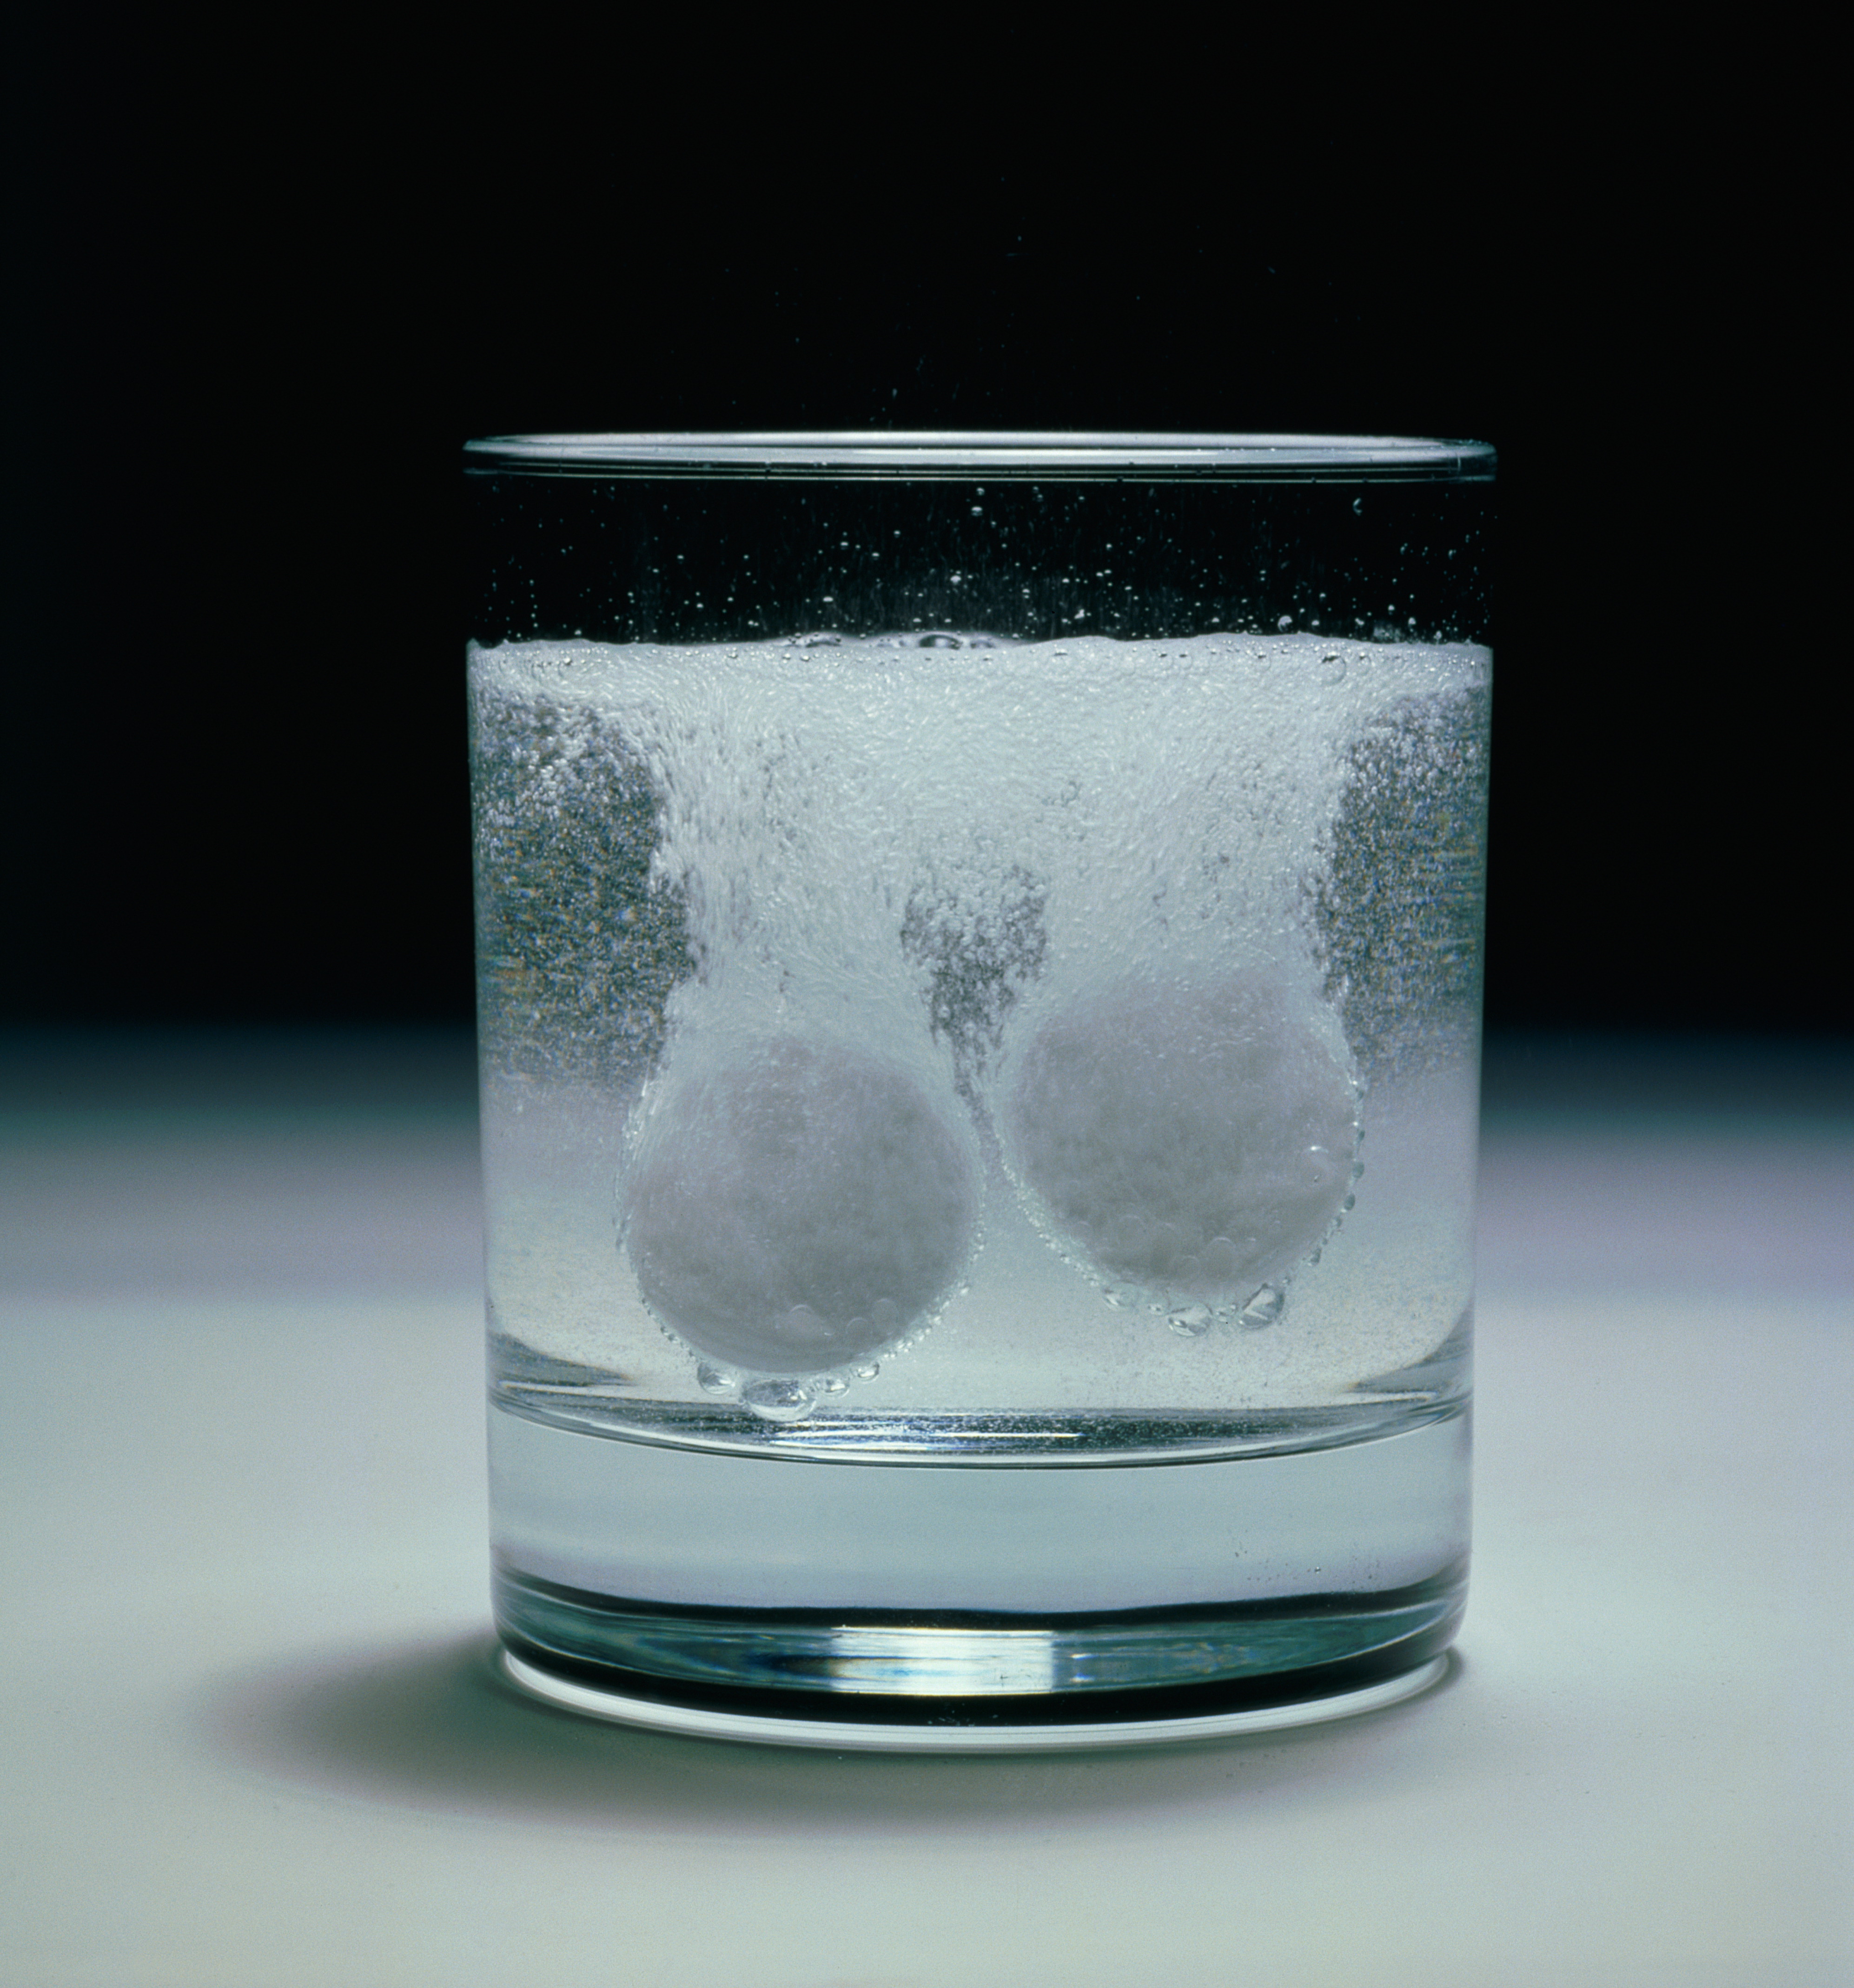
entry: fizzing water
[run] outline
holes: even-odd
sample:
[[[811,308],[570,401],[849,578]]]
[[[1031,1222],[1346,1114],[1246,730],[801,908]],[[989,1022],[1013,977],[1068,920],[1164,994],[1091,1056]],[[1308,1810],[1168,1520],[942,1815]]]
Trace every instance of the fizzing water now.
[[[1405,1479],[1466,1469],[1459,1435],[1420,1437],[1463,1405],[1470,1281],[1488,655],[1470,645],[1335,643],[1305,635],[1020,644],[945,634],[694,647],[529,642],[472,652],[484,1129],[499,1533],[506,1568],[570,1589],[677,1604],[676,1557],[642,1536],[702,1458],[871,1463],[835,1479],[832,1549],[807,1553],[777,1516],[824,1494],[814,1472],[773,1471],[741,1556],[795,1569],[770,1595],[736,1581],[741,1607],[908,1606],[905,1536],[943,1535],[961,1493],[926,1480],[959,1465],[1031,1469],[1042,1483],[1018,1501],[1058,1567],[1084,1567],[1093,1466],[1185,1456],[1241,1466],[1258,1496],[1272,1461],[1379,1442],[1393,1506],[1445,1513],[1317,1576],[1329,1553],[1291,1516],[1214,1574],[1138,1570],[1111,1596],[1057,1576],[1074,1606],[1116,1610],[1421,1584],[1460,1554],[1465,1508]],[[970,1608],[1009,1607],[1012,1547],[964,1589]],[[1202,1530],[1230,1493],[1179,1479],[1177,1524]],[[911,1549],[922,1594],[962,1577]]]

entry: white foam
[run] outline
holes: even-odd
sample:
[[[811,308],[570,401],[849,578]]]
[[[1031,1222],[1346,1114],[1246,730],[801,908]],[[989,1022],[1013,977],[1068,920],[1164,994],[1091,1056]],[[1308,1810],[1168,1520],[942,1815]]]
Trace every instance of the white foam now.
[[[908,1337],[966,1274],[978,1238],[986,1144],[996,1134],[1026,1213],[1075,1279],[1123,1280],[1158,1305],[1193,1298],[1237,1306],[1260,1283],[1291,1276],[1329,1233],[1350,1185],[1358,1094],[1309,929],[1308,910],[1361,739],[1485,685],[1487,652],[1465,645],[1352,644],[1301,635],[926,647],[906,638],[682,647],[530,643],[472,652],[479,708],[556,706],[590,719],[558,733],[561,753],[616,752],[642,765],[660,805],[653,882],[682,894],[695,970],[670,996],[664,1053],[631,1117],[620,1198],[638,1288],[657,1317],[699,1351],[764,1373],[827,1368]],[[1403,1337],[1435,1344],[1463,1301],[1451,1277]]]

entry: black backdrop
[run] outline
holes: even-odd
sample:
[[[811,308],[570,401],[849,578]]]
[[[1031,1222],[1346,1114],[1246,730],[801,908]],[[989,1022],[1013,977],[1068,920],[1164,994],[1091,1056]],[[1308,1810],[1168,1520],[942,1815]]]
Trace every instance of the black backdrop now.
[[[793,115],[688,124],[673,103],[577,117],[480,113],[407,73],[221,97],[144,36],[40,37],[14,78],[8,513],[8,960],[0,1012],[15,1021],[461,1020],[472,1000],[458,545],[459,445],[468,435],[530,430],[926,426],[1367,431],[1487,439],[1501,451],[1489,1019],[1518,1026],[1841,1029],[1849,1009],[1822,933],[1835,923],[1831,523],[1796,438],[1814,306],[1755,193],[1693,161],[1684,184],[1646,147],[1576,178],[1503,141],[1494,118],[1413,157],[1324,140],[1271,172],[1225,123],[1112,154],[1077,141],[1010,144],[979,121]]]

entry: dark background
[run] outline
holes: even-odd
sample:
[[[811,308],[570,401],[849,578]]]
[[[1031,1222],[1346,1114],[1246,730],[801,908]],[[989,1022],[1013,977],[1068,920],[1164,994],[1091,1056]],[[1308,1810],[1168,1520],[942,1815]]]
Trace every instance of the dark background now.
[[[1805,443],[1820,305],[1813,268],[1793,265],[1774,181],[1704,143],[1711,107],[1700,100],[1625,140],[1594,98],[1573,106],[1578,143],[1509,130],[1498,106],[1429,136],[1325,123],[1286,147],[1218,116],[1162,121],[1116,144],[1084,143],[1086,117],[1031,140],[977,103],[919,95],[873,119],[803,96],[752,113],[634,90],[563,113],[509,93],[492,117],[456,78],[406,65],[324,66],[281,49],[254,89],[225,93],[156,28],[26,29],[10,83],[6,964],[0,1018],[18,1022],[394,1022],[467,1019],[472,1002],[458,450],[470,435],[553,429],[926,427],[1358,431],[1487,439],[1501,451],[1488,1019],[1506,1028],[1839,1031],[1850,1023],[1842,970],[1832,968],[1839,715],[1831,501]]]

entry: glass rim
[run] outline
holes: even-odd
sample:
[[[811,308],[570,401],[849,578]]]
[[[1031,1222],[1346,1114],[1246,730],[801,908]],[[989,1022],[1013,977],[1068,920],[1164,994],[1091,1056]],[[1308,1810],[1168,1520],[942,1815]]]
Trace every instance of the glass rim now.
[[[783,478],[1128,482],[1194,480],[1237,482],[1489,482],[1494,476],[1495,450],[1486,443],[1396,437],[1304,434],[924,431],[718,433],[545,434],[489,437],[465,444],[465,473],[634,478]]]

